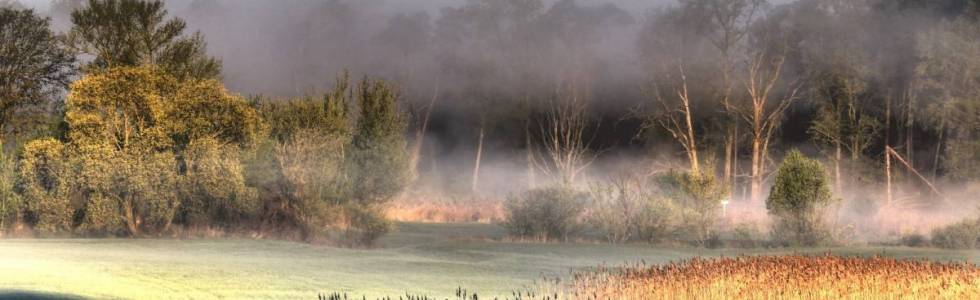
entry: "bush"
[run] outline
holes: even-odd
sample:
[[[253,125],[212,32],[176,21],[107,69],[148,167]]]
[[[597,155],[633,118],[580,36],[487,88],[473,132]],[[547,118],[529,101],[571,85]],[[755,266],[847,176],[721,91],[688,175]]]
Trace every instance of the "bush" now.
[[[280,179],[272,182],[272,187],[282,195],[283,205],[267,205],[267,214],[279,215],[298,225],[304,238],[309,241],[316,240],[320,234],[331,228],[338,228],[347,221],[339,218],[344,216],[341,212],[343,203],[347,201],[346,196],[347,189],[343,169],[343,153],[347,138],[343,136],[325,134],[304,130],[294,135],[289,141],[278,145],[275,154]]]
[[[10,223],[16,222],[20,212],[21,198],[15,191],[16,165],[16,160],[6,155],[0,148],[0,232],[4,231]]]
[[[349,224],[344,234],[347,242],[354,246],[372,246],[378,238],[389,232],[392,228],[392,222],[385,218],[383,210],[374,207],[354,206],[349,206],[346,210],[349,220]]]
[[[346,174],[350,180],[350,198],[361,205],[375,205],[387,203],[395,196],[402,192],[409,182],[410,175],[409,160],[404,133],[407,123],[397,108],[397,95],[391,86],[382,81],[373,81],[365,79],[361,81],[355,93],[359,112],[346,163]]]
[[[504,205],[507,212],[507,220],[504,225],[512,236],[527,238],[567,241],[569,236],[580,230],[579,218],[584,209],[584,205],[587,195],[567,187],[551,187],[531,190],[517,196],[511,196]]]
[[[932,232],[932,244],[937,247],[949,249],[976,249],[978,237],[980,237],[980,220],[966,220],[944,227],[936,229]]]
[[[712,231],[720,209],[721,201],[727,193],[727,187],[716,179],[711,170],[706,170],[696,173],[671,171],[664,175],[658,177],[658,185],[665,196],[673,200],[680,209],[680,215],[682,219],[682,230],[684,235],[700,245],[704,245],[707,240],[713,235]]]
[[[622,179],[609,184],[600,184],[594,185],[590,192],[591,200],[591,206],[588,213],[588,222],[596,229],[603,233],[608,241],[614,243],[621,243],[629,241],[657,242],[676,237],[677,229],[681,224],[681,210],[668,199],[642,188],[640,183],[634,179]]]
[[[629,179],[611,184],[595,184],[590,191],[591,205],[587,220],[595,228],[603,233],[608,242],[615,243],[622,243],[636,238],[641,216],[645,209],[642,197]]]
[[[74,212],[70,202],[71,188],[69,168],[66,163],[65,145],[53,139],[45,139],[33,141],[25,145],[18,169],[18,177],[17,188],[24,200],[26,215],[26,221],[33,226],[35,230],[43,234],[48,234],[62,232],[69,232],[72,228],[72,223]]]
[[[900,245],[911,247],[925,247],[930,245],[930,241],[924,235],[916,233],[911,234],[903,235],[900,240]]]
[[[237,223],[253,214],[257,209],[257,191],[253,188],[246,186],[244,171],[239,158],[239,148],[235,145],[221,144],[218,140],[211,138],[204,138],[191,141],[183,154],[184,174],[180,181],[181,218],[185,225],[205,225],[209,223],[226,226]]]
[[[812,246],[827,242],[828,234],[822,219],[823,210],[831,200],[831,195],[828,185],[826,174],[821,164],[817,161],[806,157],[797,150],[793,150],[783,161],[777,172],[775,182],[766,203],[769,213],[776,218],[773,230],[774,239],[785,244],[807,246]]]

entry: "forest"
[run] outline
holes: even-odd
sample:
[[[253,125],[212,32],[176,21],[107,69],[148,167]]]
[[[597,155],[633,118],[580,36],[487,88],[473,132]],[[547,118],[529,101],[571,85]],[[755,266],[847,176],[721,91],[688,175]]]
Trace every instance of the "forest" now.
[[[755,244],[808,246],[876,242],[928,243],[947,248],[975,248],[980,230],[977,209],[980,186],[980,2],[971,0],[809,0],[787,1],[741,0],[618,1],[469,0],[447,6],[420,5],[415,11],[380,1],[296,1],[287,7],[261,1],[56,0],[41,10],[16,1],[0,2],[0,230],[6,236],[51,237],[172,237],[222,234],[368,247],[402,221],[494,222],[505,227],[512,239],[540,241],[600,240],[613,243],[678,243],[698,246]]]

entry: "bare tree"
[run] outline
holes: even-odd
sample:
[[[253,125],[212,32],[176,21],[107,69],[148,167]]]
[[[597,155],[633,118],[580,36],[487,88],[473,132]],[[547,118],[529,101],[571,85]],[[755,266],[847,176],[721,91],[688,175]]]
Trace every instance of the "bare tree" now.
[[[735,60],[740,51],[751,26],[768,2],[764,0],[686,0],[683,4],[708,26],[707,31],[708,39],[721,56],[719,70],[722,77],[722,84],[719,99],[725,111],[729,116],[729,123],[725,124],[724,159],[723,176],[729,185],[734,185],[738,170],[739,116],[732,104],[733,92],[736,81],[734,77]],[[729,193],[734,193],[735,189],[730,187]]]
[[[658,85],[654,85],[654,89],[653,93],[656,101],[660,104],[662,113],[654,117],[647,121],[656,123],[670,134],[684,149],[692,172],[696,173],[700,171],[698,154],[697,139],[693,122],[690,95],[687,82],[687,77],[682,64],[678,63],[678,75],[680,82],[672,85],[670,94],[664,95]]]
[[[593,137],[586,137],[590,124],[587,114],[587,103],[584,97],[585,93],[574,80],[572,82],[558,85],[556,89],[555,96],[550,102],[550,106],[541,129],[542,159],[536,159],[538,168],[546,175],[560,178],[563,184],[569,184],[574,183],[578,176],[590,165],[594,162],[597,156],[590,148]]]
[[[421,154],[431,115],[431,113],[438,99],[440,92],[440,83],[438,77],[436,80],[434,91],[428,105],[424,108],[424,112],[419,120],[419,124],[415,133],[415,139],[410,156],[410,170],[412,173],[412,178],[417,178],[419,173],[418,168],[418,164],[421,158]]]
[[[750,191],[750,201],[760,201],[770,142],[781,121],[784,113],[795,99],[799,86],[791,83],[788,91],[781,95],[776,95],[775,87],[780,80],[786,60],[786,46],[774,51],[760,50],[752,54],[748,62],[745,86],[748,96],[748,105],[737,106],[735,110],[741,119],[749,125],[752,148],[751,156]]]

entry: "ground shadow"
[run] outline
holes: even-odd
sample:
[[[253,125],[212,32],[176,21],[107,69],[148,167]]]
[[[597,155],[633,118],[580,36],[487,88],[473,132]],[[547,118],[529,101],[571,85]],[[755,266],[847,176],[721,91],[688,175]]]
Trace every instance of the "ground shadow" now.
[[[55,293],[34,291],[12,290],[0,290],[0,299],[5,300],[11,299],[22,300],[78,300],[85,299],[87,298],[75,295]]]

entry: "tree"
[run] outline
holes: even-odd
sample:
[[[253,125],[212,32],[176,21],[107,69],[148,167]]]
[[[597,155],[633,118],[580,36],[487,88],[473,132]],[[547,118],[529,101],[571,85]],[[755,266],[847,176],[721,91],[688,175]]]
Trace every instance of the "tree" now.
[[[755,46],[751,52],[747,63],[744,84],[748,96],[741,105],[736,105],[735,111],[739,116],[749,127],[751,142],[751,152],[750,195],[749,200],[754,202],[761,200],[763,181],[768,161],[769,147],[775,132],[781,123],[783,115],[795,99],[799,87],[792,84],[788,85],[788,90],[781,94],[776,85],[781,82],[783,70],[786,62],[788,48],[784,40],[780,38],[775,24],[769,24],[764,22],[760,25],[757,38],[760,44]]]
[[[40,17],[31,10],[20,10],[4,7],[0,9],[0,150],[3,144],[3,136],[12,122],[30,123],[26,114],[19,114],[28,106],[42,103],[65,88],[74,73],[74,57],[59,45],[56,35],[49,28],[49,19]]]
[[[0,0],[0,9],[5,9],[7,8],[17,10],[22,10],[26,9],[23,4],[16,0]]]
[[[685,7],[702,26],[692,26],[696,28],[703,27],[701,31],[706,32],[711,43],[718,51],[721,57],[721,62],[718,68],[722,77],[720,97],[720,101],[729,117],[728,124],[725,124],[724,169],[724,179],[734,186],[738,170],[738,155],[740,134],[738,130],[739,115],[733,103],[734,89],[737,82],[735,72],[737,57],[747,51],[744,41],[754,23],[769,2],[765,0],[687,0],[682,2]],[[735,189],[730,189],[730,194]]]
[[[258,197],[256,189],[247,185],[239,147],[233,144],[225,144],[214,138],[198,138],[191,141],[186,150],[181,153],[184,171],[179,183],[181,203],[181,221],[188,225],[209,225],[230,226],[243,223],[241,221],[250,217],[258,210]]]
[[[371,244],[378,237],[390,230],[390,224],[384,217],[380,208],[402,192],[410,180],[410,160],[406,140],[404,136],[407,123],[404,117],[397,107],[398,93],[384,81],[365,78],[360,83],[355,93],[355,99],[359,111],[350,146],[349,153],[346,157],[345,168],[350,190],[349,196],[351,200],[346,210],[350,218],[347,233],[348,239],[359,244]]]
[[[332,91],[319,98],[309,97],[284,101],[270,101],[262,100],[254,105],[268,125],[268,133],[256,145],[252,159],[246,162],[249,183],[257,187],[262,200],[261,219],[265,231],[271,226],[294,225],[282,229],[297,229],[304,240],[315,241],[325,233],[342,227],[346,220],[341,207],[348,201],[348,188],[345,176],[345,159],[348,154],[351,137],[349,78],[346,73],[337,79]]]
[[[158,65],[167,72],[179,78],[217,78],[221,71],[221,63],[217,59],[207,56],[205,43],[202,36],[198,33],[188,37],[183,34],[187,24],[182,20],[177,18],[167,20],[163,2],[156,0],[152,1],[130,0],[90,0],[85,7],[72,13],[71,17],[73,26],[68,36],[69,45],[76,51],[93,56],[93,60],[87,65],[87,69],[100,69],[124,66]]]
[[[528,86],[539,78],[529,79],[532,75],[524,72],[526,64],[533,63],[543,41],[534,37],[536,20],[541,16],[545,4],[540,0],[468,0],[465,5],[444,10],[441,17],[437,20],[433,40],[439,48],[438,53],[442,62],[440,72],[447,74],[446,90],[450,95],[455,94],[471,108],[475,139],[473,161],[469,185],[471,193],[479,193],[480,170],[483,160],[487,137],[495,134],[492,130],[502,124],[494,122],[506,117],[507,110],[517,106],[504,104],[510,99],[527,99],[530,92]]]
[[[88,180],[81,181],[87,199],[104,214],[89,216],[89,231],[112,232],[116,223],[110,219],[121,215],[129,235],[140,236],[144,231],[161,232],[168,230],[177,211],[179,200],[176,195],[177,185],[177,169],[176,158],[171,150],[174,143],[166,129],[167,103],[177,88],[177,81],[173,77],[159,72],[152,67],[116,68],[87,75],[73,84],[66,103],[66,121],[69,127],[69,140],[78,149],[71,155],[79,159],[80,172],[92,175],[80,177]]]
[[[256,141],[264,125],[258,113],[243,98],[230,94],[219,81],[211,79],[205,80],[193,80],[182,82],[174,94],[169,97],[164,118],[166,130],[170,133],[177,149],[183,149],[189,142],[200,139],[215,139],[219,143],[225,143],[244,148],[252,146]]]
[[[919,96],[934,100],[925,104],[923,119],[931,130],[935,132],[938,140],[934,152],[934,177],[941,169],[945,169],[956,179],[973,179],[980,178],[980,170],[974,163],[979,156],[980,144],[977,140],[980,135],[980,81],[980,45],[977,24],[962,20],[941,23],[935,28],[919,35],[917,46],[920,61],[915,70],[915,85]]]
[[[16,191],[17,167],[17,161],[16,157],[0,152],[0,231],[5,230],[9,224],[18,220],[21,212],[22,196]]]
[[[806,157],[799,151],[793,150],[784,159],[777,172],[775,182],[766,203],[766,207],[777,220],[773,232],[777,238],[795,245],[813,246],[822,242],[826,239],[822,221],[822,209],[833,199],[828,185],[825,171],[820,162]]]
[[[25,221],[34,225],[34,230],[47,234],[62,232],[69,232],[72,228],[72,218],[75,212],[70,203],[71,185],[71,176],[69,167],[66,163],[65,144],[53,139],[31,141],[25,146],[17,168],[18,173],[16,187],[18,192],[23,198],[25,206]]]
[[[592,140],[588,135],[589,125],[589,118],[587,112],[588,104],[585,99],[584,91],[573,82],[557,89],[555,98],[551,100],[549,109],[541,126],[541,136],[542,160],[539,164],[540,169],[546,174],[559,178],[562,185],[571,185],[575,183],[578,176],[588,168],[596,159],[590,148]]]
[[[689,15],[699,11],[690,9],[690,5],[683,8],[667,10],[651,17],[650,23],[646,25],[645,32],[641,37],[641,48],[650,70],[652,83],[648,92],[654,100],[652,112],[644,112],[644,129],[659,127],[666,131],[683,149],[691,170],[696,173],[700,168],[699,150],[698,146],[701,141],[701,127],[705,124],[698,118],[708,114],[698,108],[702,98],[715,97],[703,89],[689,89],[689,82],[712,82],[709,73],[715,72],[712,60],[705,58],[713,55],[709,50],[708,40],[702,37],[696,24],[700,21]]]
[[[714,170],[710,167],[696,172],[683,172],[671,171],[659,177],[657,182],[660,189],[670,198],[685,210],[685,222],[695,242],[703,246],[711,236],[713,228],[722,200],[728,193],[728,187],[714,176]]]
[[[212,79],[188,79],[182,81],[169,73],[151,66],[112,68],[91,73],[74,83],[67,100],[65,116],[71,148],[67,156],[76,168],[76,187],[85,207],[82,230],[91,233],[114,233],[123,227],[132,236],[168,232],[180,211],[183,221],[194,222],[197,213],[207,214],[214,223],[224,225],[254,208],[254,192],[246,187],[237,153],[238,148],[253,145],[262,127],[257,113],[241,98],[228,95],[222,86]]]
[[[849,153],[852,165],[857,163],[863,152],[871,145],[882,126],[880,121],[868,112],[869,98],[874,96],[871,86],[873,82],[870,59],[870,54],[861,42],[866,39],[862,30],[849,30],[854,20],[866,17],[854,8],[830,6],[825,8],[818,7],[809,12],[833,21],[803,38],[801,49],[807,79],[811,84],[809,90],[812,99],[816,101],[818,110],[809,131],[814,138],[833,146],[833,151],[835,192],[839,195],[843,195],[844,182],[841,167],[845,148]]]
[[[366,78],[358,86],[355,96],[359,113],[352,137],[350,152],[347,158],[347,166],[351,183],[352,199],[362,205],[373,205],[386,203],[403,190],[408,180],[408,156],[404,134],[407,122],[397,107],[397,94],[390,85],[380,80],[370,80]]]

